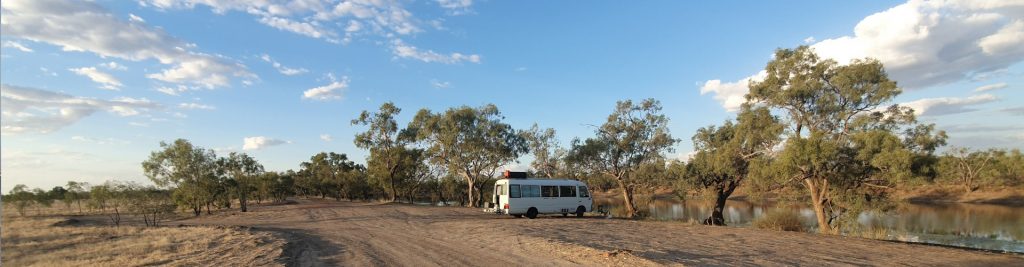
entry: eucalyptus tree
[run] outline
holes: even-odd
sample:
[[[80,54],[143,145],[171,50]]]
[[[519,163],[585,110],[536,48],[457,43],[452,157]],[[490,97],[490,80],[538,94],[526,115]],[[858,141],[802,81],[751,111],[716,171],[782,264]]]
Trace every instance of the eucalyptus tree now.
[[[595,137],[589,138],[584,141],[574,140],[568,160],[587,168],[606,174],[615,178],[617,184],[622,193],[628,217],[637,217],[637,211],[634,205],[634,191],[637,185],[637,179],[632,175],[644,164],[664,159],[662,154],[673,151],[672,146],[679,140],[672,138],[667,126],[669,119],[661,113],[662,107],[660,102],[654,99],[647,99],[635,104],[630,100],[618,101],[615,109],[604,124],[597,128]]]
[[[357,147],[369,150],[370,154],[366,164],[369,174],[381,180],[380,184],[390,192],[390,202],[398,200],[399,190],[403,183],[412,177],[403,174],[408,173],[407,169],[412,168],[415,161],[409,159],[415,154],[407,147],[410,143],[415,141],[415,133],[403,129],[399,129],[395,118],[402,110],[390,102],[381,105],[376,114],[365,110],[355,119],[351,121],[351,125],[362,125],[368,127],[367,131],[356,134],[354,142]]]
[[[995,157],[997,154],[995,150],[983,151],[972,151],[966,148],[954,148],[947,152],[943,158],[942,167],[945,173],[951,174],[951,176],[958,180],[960,184],[964,189],[966,193],[972,192],[978,188],[982,179],[987,176],[995,176],[989,173],[996,161]]]
[[[556,138],[556,131],[551,128],[542,129],[535,123],[531,128],[523,133],[524,138],[526,139],[529,147],[529,151],[533,154],[535,160],[531,163],[531,167],[536,171],[548,178],[552,178],[557,175],[560,169],[561,162],[567,151],[559,146],[558,140]]]
[[[901,128],[915,123],[912,110],[896,105],[884,106],[901,92],[895,81],[890,80],[881,63],[874,59],[855,60],[844,66],[832,60],[819,58],[807,45],[793,49],[779,49],[766,67],[766,76],[763,81],[751,82],[748,101],[783,111],[790,128],[783,149],[776,158],[777,172],[785,181],[800,181],[809,194],[821,233],[838,233],[841,223],[835,219],[843,215],[852,215],[856,212],[846,212],[855,207],[871,203],[872,190],[890,187],[892,180],[908,176],[912,155],[895,133]]]
[[[311,157],[310,161],[301,163],[302,170],[300,171],[309,175],[317,181],[321,181],[316,185],[323,196],[329,193],[333,193],[336,199],[340,200],[349,196],[346,195],[347,189],[351,184],[351,178],[364,170],[362,166],[355,163],[347,158],[346,154],[339,154],[332,152],[321,152]]]
[[[730,120],[725,121],[721,126],[709,126],[698,129],[692,139],[697,153],[692,157],[687,165],[685,178],[690,184],[713,190],[716,196],[712,214],[704,223],[713,225],[725,225],[723,213],[726,200],[743,181],[747,178],[751,168],[755,167],[754,161],[763,161],[767,159],[772,149],[779,141],[784,127],[774,115],[766,108],[755,108],[745,104],[737,116],[735,124]]]
[[[529,152],[525,138],[508,124],[501,122],[504,118],[495,105],[489,104],[475,108],[465,106],[451,108],[442,113],[433,113],[427,109],[421,109],[407,128],[416,133],[417,140],[424,144],[433,164],[443,165],[449,171],[464,178],[467,186],[468,206],[479,207],[482,203],[482,187],[493,179],[497,169],[513,161],[523,154]]]
[[[219,159],[218,164],[221,171],[228,175],[234,180],[235,192],[239,199],[239,204],[242,212],[247,212],[248,208],[247,202],[253,190],[256,186],[260,175],[264,172],[264,167],[256,160],[245,153],[231,152],[227,157]]]
[[[173,195],[179,204],[192,209],[195,216],[199,215],[204,204],[208,206],[214,200],[215,186],[219,185],[217,172],[218,168],[216,154],[211,150],[194,146],[186,139],[177,139],[172,143],[160,142],[161,150],[152,152],[149,158],[142,163],[145,175],[159,187],[173,188]]]

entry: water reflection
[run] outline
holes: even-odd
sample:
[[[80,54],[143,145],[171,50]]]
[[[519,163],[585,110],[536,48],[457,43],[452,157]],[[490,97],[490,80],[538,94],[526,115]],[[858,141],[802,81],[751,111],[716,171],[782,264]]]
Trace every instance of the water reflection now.
[[[858,220],[862,228],[881,233],[876,237],[903,241],[930,243],[1005,251],[1024,252],[1024,207],[975,204],[920,204],[902,203],[895,210],[888,212],[865,212],[859,215]],[[724,215],[726,223],[731,226],[747,227],[754,219],[762,216],[772,209],[784,208],[796,210],[801,216],[801,220],[808,229],[815,229],[816,225],[813,210],[805,206],[788,206],[780,207],[774,203],[757,203],[729,200],[726,204]],[[651,218],[661,220],[676,220],[700,222],[712,214],[712,203],[707,201],[693,200],[684,201],[659,199],[650,203],[648,211]],[[626,212],[618,198],[595,199],[595,205],[605,205],[613,215],[621,215]]]

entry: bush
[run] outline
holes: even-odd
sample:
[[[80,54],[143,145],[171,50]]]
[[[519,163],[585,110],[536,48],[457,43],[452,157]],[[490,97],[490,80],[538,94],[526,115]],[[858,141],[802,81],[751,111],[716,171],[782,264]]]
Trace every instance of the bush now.
[[[763,216],[754,220],[752,223],[752,227],[759,229],[763,229],[785,231],[794,231],[799,232],[805,230],[798,213],[792,210],[786,209],[776,209],[769,212]]]

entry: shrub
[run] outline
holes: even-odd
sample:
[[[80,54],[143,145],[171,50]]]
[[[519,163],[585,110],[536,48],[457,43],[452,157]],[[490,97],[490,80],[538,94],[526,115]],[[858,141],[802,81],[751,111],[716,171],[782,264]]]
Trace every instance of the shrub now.
[[[763,229],[785,231],[804,231],[805,229],[800,220],[800,217],[798,213],[789,209],[776,209],[769,212],[763,216],[754,220],[752,223],[752,227],[759,229]]]

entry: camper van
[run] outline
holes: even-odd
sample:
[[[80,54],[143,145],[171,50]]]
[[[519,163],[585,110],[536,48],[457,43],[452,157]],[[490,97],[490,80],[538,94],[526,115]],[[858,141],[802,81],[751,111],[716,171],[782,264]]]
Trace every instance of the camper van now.
[[[580,181],[563,179],[530,179],[525,177],[525,173],[506,172],[506,179],[496,180],[492,201],[495,205],[493,211],[497,213],[511,215],[518,218],[524,216],[531,219],[535,218],[540,214],[562,214],[564,217],[574,213],[577,217],[582,217],[584,213],[593,210],[593,200],[585,183]]]

